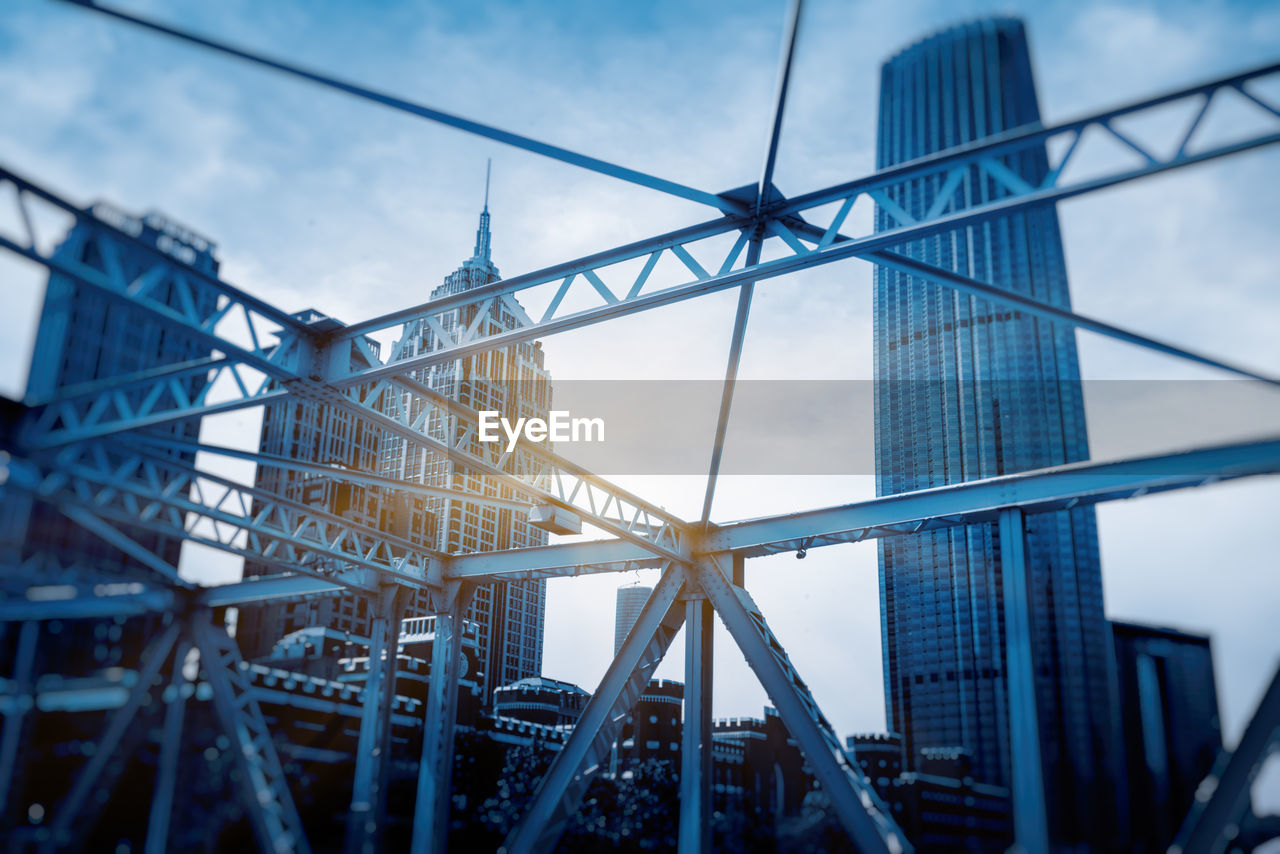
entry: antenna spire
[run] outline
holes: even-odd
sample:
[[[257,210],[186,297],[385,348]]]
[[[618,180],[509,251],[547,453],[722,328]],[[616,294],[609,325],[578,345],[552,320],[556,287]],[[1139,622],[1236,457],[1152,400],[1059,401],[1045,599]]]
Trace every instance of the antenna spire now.
[[[490,216],[488,206],[492,159],[488,158],[486,169],[484,204],[480,217],[474,253],[474,258],[486,263],[490,261],[491,249]]]

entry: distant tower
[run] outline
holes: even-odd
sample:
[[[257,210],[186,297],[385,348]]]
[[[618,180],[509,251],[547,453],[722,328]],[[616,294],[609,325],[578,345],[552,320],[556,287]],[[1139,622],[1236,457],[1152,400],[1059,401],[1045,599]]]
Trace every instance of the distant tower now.
[[[49,400],[67,387],[210,356],[210,345],[168,327],[140,308],[114,302],[98,291],[59,273],[49,275],[26,392],[28,399]],[[217,276],[216,244],[155,211],[138,218],[100,202],[92,209],[96,216],[138,237],[138,242],[156,251],[172,255],[208,275]],[[47,550],[65,561],[80,559],[103,567],[140,565],[134,560],[43,504],[33,506],[26,538],[27,551]],[[72,259],[101,271],[109,265],[89,229],[76,225],[55,250],[55,258]],[[196,300],[190,310],[202,317],[212,317],[218,308],[210,290],[196,289],[193,297],[166,281],[152,295],[174,309],[184,309],[183,298]],[[182,537],[131,528],[126,534],[169,564],[178,564]],[[124,248],[113,261],[125,281],[132,281],[155,262],[150,252],[121,243]],[[187,419],[148,429],[152,432],[191,442],[199,439],[200,419]],[[192,375],[180,380],[191,400],[200,396],[207,381],[203,375]],[[164,452],[185,465],[194,465],[194,453]],[[163,513],[154,522],[165,526]]]
[[[210,356],[210,346],[163,323],[142,308],[113,301],[100,292],[56,271],[49,276],[37,333],[26,393],[29,400],[50,400],[71,387]],[[114,253],[103,253],[93,229],[77,224],[54,250],[54,259],[77,262],[102,272],[112,268],[125,281],[133,281],[155,264],[154,251],[170,255],[205,274],[217,276],[216,244],[155,211],[136,217],[101,202],[94,205],[92,215],[135,237],[139,246],[120,240]],[[63,566],[78,565],[92,574],[98,571],[114,574],[142,567],[139,562],[42,502],[32,503],[21,495],[0,495],[0,534],[11,559],[42,553]],[[132,641],[104,644],[101,639],[112,629],[110,620],[69,622],[61,631],[58,642],[45,645],[41,655],[57,655],[43,662],[49,671],[75,675],[83,668],[113,667],[128,657]],[[124,534],[168,564],[176,566],[181,556],[182,530],[161,513],[145,527],[121,526]],[[151,292],[156,300],[202,319],[214,318],[219,306],[211,289],[180,289],[171,281],[160,281]],[[199,438],[200,418],[189,418],[147,428],[149,434],[193,443]],[[198,399],[208,382],[202,373],[176,379],[189,399]],[[156,626],[148,619],[130,621],[125,637],[149,634]],[[183,466],[194,466],[195,453],[169,451],[159,452]],[[150,570],[141,570],[144,578],[154,577]]]
[[[521,342],[510,346],[439,363],[409,373],[414,379],[457,401],[478,410],[497,410],[514,422],[516,418],[546,417],[553,394],[540,342]],[[540,675],[545,617],[545,580],[494,583],[480,587],[465,618],[477,623],[484,668],[486,702],[495,688]],[[546,545],[548,534],[530,524],[526,516],[507,507],[473,501],[428,498],[427,509],[435,517],[438,534],[437,548],[448,553],[469,553]],[[491,497],[510,500],[516,497],[509,486],[500,486],[465,465],[390,435],[385,438],[381,469],[384,475],[430,485],[474,492],[484,488]],[[499,272],[491,257],[490,215],[488,210],[489,172],[487,167],[484,206],[480,215],[473,255],[430,293],[431,300],[462,293],[499,280]],[[465,328],[485,336],[516,328],[519,322],[506,302],[496,300],[452,309],[441,318],[442,329]],[[437,350],[437,334],[420,318],[407,322],[394,346],[392,361]],[[455,445],[463,440],[463,433],[446,434],[446,425],[435,423],[432,436]],[[472,436],[467,450],[484,457],[488,450]],[[517,471],[529,461],[513,457],[507,466]]]
[[[645,603],[654,588],[636,583],[618,588],[616,596],[616,609],[614,643],[614,655],[618,653],[627,636],[637,621]]]
[[[883,267],[876,267],[874,294],[876,492],[886,495],[1089,459],[1074,330]],[[977,524],[878,540],[885,685],[889,729],[902,733],[908,763],[915,763],[924,747],[959,746],[971,754],[975,779],[1008,786],[1011,763],[999,531],[994,524]],[[1105,620],[1097,530],[1092,507],[1028,516],[1026,537],[1036,703],[1050,832],[1055,842],[1107,847],[1123,790],[1110,625]],[[1026,33],[1020,20],[998,17],[951,28],[910,46],[883,65],[876,163],[882,169],[1040,121]],[[894,247],[896,252],[1067,309],[1071,303],[1056,209],[1050,204],[992,217]],[[995,201],[1010,193],[975,165],[961,173],[961,184],[925,176],[885,190],[892,202],[919,220],[931,210],[947,213]],[[999,156],[1002,167],[1037,187],[1049,171],[1045,148],[1041,144]],[[879,233],[899,225],[882,205],[874,223]],[[943,183],[955,195],[939,198]]]

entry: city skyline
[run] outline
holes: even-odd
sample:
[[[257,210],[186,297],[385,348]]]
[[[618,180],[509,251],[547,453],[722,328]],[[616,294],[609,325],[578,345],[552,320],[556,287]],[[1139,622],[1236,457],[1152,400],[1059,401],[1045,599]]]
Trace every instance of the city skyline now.
[[[238,266],[236,272],[229,277],[246,286],[252,287],[253,281],[253,264],[262,264],[266,259],[265,248],[260,245],[255,248],[252,247],[252,241],[248,241],[248,246],[243,250],[246,254],[247,259],[252,259],[253,255],[257,254],[257,260],[248,261],[239,259],[238,264],[244,266]],[[1231,689],[1230,698],[1229,702],[1224,702],[1225,707],[1229,708],[1234,704],[1234,720],[1238,721],[1241,715],[1248,712],[1249,707],[1248,698],[1251,694],[1251,690],[1248,685],[1244,685],[1244,680],[1242,676],[1231,676],[1229,680],[1224,678],[1224,683],[1229,682],[1234,685],[1237,684],[1241,687]],[[774,595],[782,595],[782,592],[773,586],[769,585],[768,580],[763,580],[763,576],[768,572],[756,570],[753,570],[753,575],[750,580],[753,581],[753,587],[756,591],[756,595],[760,595],[763,600],[763,596],[759,590],[768,590],[769,594]],[[371,311],[366,309],[358,309],[354,306],[346,306],[338,305],[333,311],[334,316],[341,316],[345,320],[357,319],[366,314],[371,314]],[[722,347],[721,350],[721,355],[717,356],[716,353],[710,353],[709,359],[705,361],[705,368],[708,374],[716,374],[718,370],[722,370]],[[547,668],[544,668],[550,675],[558,677],[558,679],[568,679],[578,681],[584,681],[590,683],[591,680],[585,680],[580,677],[575,678],[574,674],[561,672],[554,663],[550,663]],[[46,155],[41,159],[47,163],[51,163],[54,168],[55,173],[63,174],[70,167],[64,164],[59,166],[58,155],[55,150],[54,154]],[[1169,613],[1174,613],[1175,617],[1169,622],[1177,622],[1181,621],[1186,622],[1193,619],[1197,612],[1196,609],[1184,609],[1180,612],[1175,610]],[[1241,492],[1251,494],[1272,494],[1266,492],[1266,488],[1261,487],[1255,488],[1251,485],[1248,487],[1235,487],[1225,488],[1224,492],[1229,494],[1235,490],[1240,490],[1237,494]],[[1194,504],[1198,503],[1203,508],[1203,504],[1215,502],[1215,495],[1206,494],[1188,498],[1183,504]],[[578,238],[584,241],[591,241],[590,245],[583,248],[596,248],[596,242],[603,246],[608,242],[603,239],[596,239],[596,234],[592,232],[583,237]],[[1254,661],[1266,661],[1267,655],[1274,659],[1274,650],[1260,649],[1254,655]],[[1253,672],[1256,673],[1258,681],[1253,682],[1253,692],[1255,695],[1257,690],[1261,690],[1261,676],[1264,669],[1261,665],[1255,666]],[[854,726],[846,726],[841,726],[841,731],[878,729],[875,725]],[[856,293],[855,300],[860,300],[869,303],[869,293],[866,288],[861,288]],[[727,709],[727,711],[733,711],[741,705],[743,711],[748,711],[751,707],[740,699],[742,698],[738,698],[732,701],[734,709]],[[1242,56],[1236,55],[1231,62],[1230,68],[1240,67],[1240,65],[1248,64],[1246,59]],[[1230,342],[1225,342],[1215,338],[1212,343],[1221,351],[1228,351],[1230,347]],[[746,513],[729,512],[726,510],[722,511],[721,506],[717,506],[717,516],[729,517],[735,515],[746,515]],[[1155,86],[1145,86],[1147,87],[1138,86],[1138,83],[1133,83],[1133,91],[1134,95],[1156,88]],[[822,649],[822,645],[815,644],[809,654],[815,658],[810,658],[810,661],[820,661],[818,650]],[[788,635],[788,631],[781,624],[778,628],[778,634],[788,641],[789,646],[791,643],[791,635]],[[334,290],[327,295],[334,302],[342,302],[343,298],[341,294]],[[276,270],[265,278],[271,279],[271,284],[275,284],[280,278],[279,270]],[[1228,623],[1230,622],[1223,620],[1219,630],[1228,630],[1229,634],[1235,628]],[[817,552],[815,555],[805,567],[805,572],[813,572],[812,568],[817,557]],[[802,181],[793,174],[791,179],[792,183],[801,184],[801,188],[810,182],[808,181]],[[1265,353],[1263,355],[1252,360],[1259,364],[1268,364]],[[815,691],[818,695],[819,699],[823,699],[824,696],[822,688],[815,681]],[[219,233],[220,242],[225,247],[229,247],[230,240]],[[864,79],[857,84],[867,89],[871,86],[870,79]],[[1229,164],[1222,166],[1213,166],[1207,169],[1220,169],[1224,173],[1229,171]],[[1232,653],[1219,653],[1230,657],[1226,663],[1232,665],[1236,658]],[[674,648],[671,656],[668,657],[668,661],[678,662],[678,657]],[[716,309],[719,317],[724,314],[723,300]],[[786,617],[779,616],[775,617],[771,617],[775,625],[782,620],[786,620]],[[813,504],[824,503],[819,499],[815,499],[811,502],[807,497],[804,503]],[[827,279],[832,279],[839,278],[834,274],[828,272],[823,274]],[[760,588],[755,588],[756,580],[756,576],[762,576],[762,581],[760,581]],[[129,193],[135,193],[142,192],[142,189],[135,187],[128,190]],[[1162,501],[1180,503],[1174,499],[1153,499],[1153,501]],[[1123,561],[1125,552],[1120,552],[1117,556],[1116,561]],[[1249,166],[1240,166],[1239,172],[1248,173]],[[388,274],[379,274],[377,278],[394,278],[393,275]],[[524,269],[524,266],[517,266],[513,268],[511,264],[506,264],[508,269]],[[67,182],[69,186],[88,186],[88,184],[71,183]],[[1113,315],[1106,315],[1105,312],[1097,311],[1097,314],[1101,314],[1104,316],[1110,316],[1111,319],[1118,319]],[[193,196],[200,197],[200,192],[197,188],[196,191],[191,191]],[[728,506],[733,507],[732,496],[728,494],[726,498],[730,499]],[[1268,154],[1266,155],[1256,155],[1257,159],[1263,159],[1272,155]],[[530,229],[530,224],[526,222],[525,224],[518,228]],[[692,326],[698,326],[704,320],[695,320]],[[865,563],[863,560],[863,568],[858,571],[865,576]],[[330,305],[320,305],[321,309],[330,310]],[[1228,647],[1234,644],[1238,644],[1240,641],[1228,641]],[[801,663],[805,662],[805,658],[799,658],[800,653],[795,653]],[[1069,246],[1069,261],[1073,256],[1073,251]],[[339,311],[344,307],[351,307],[352,311]],[[787,570],[793,570],[796,565],[792,564],[787,566]],[[877,56],[880,58],[889,51],[884,50]],[[749,332],[749,343],[754,341],[753,335]],[[1062,104],[1061,99],[1057,103],[1057,109],[1061,109]],[[708,351],[716,350],[716,347],[708,345]],[[777,286],[770,286],[780,292],[782,288]],[[1056,81],[1051,84],[1057,86],[1061,85],[1060,81]],[[173,215],[179,215],[179,210],[172,210]],[[826,571],[839,571],[827,566]],[[516,194],[508,190],[508,198]],[[1079,260],[1079,251],[1076,251],[1075,260]],[[1238,336],[1242,340],[1248,336],[1243,334]],[[272,264],[282,264],[282,261],[276,260]],[[909,37],[913,38],[921,33],[914,33]],[[216,233],[214,229],[207,228],[203,229]],[[1033,21],[1033,39],[1036,32]],[[518,237],[512,241],[512,243],[519,243]],[[1133,600],[1130,598],[1130,608],[1133,608]],[[806,670],[818,670],[813,666],[812,668],[806,668]],[[303,97],[299,95],[289,95],[289,97]],[[783,320],[787,319],[785,315],[779,315]],[[769,321],[765,320],[764,322],[768,330],[768,325]],[[1138,615],[1138,613],[1133,613],[1135,617],[1148,615]],[[800,638],[804,638],[804,632],[801,631]],[[789,133],[792,125],[788,124],[788,131]],[[1115,100],[1123,100],[1118,95]],[[30,169],[35,170],[35,164],[33,164]],[[1121,597],[1121,603],[1125,602],[1124,597]],[[1127,192],[1137,193],[1139,191],[1123,191]],[[179,218],[186,219],[186,216],[179,216]],[[820,571],[819,574],[814,576],[815,578],[820,577]],[[1197,625],[1192,622],[1192,626],[1201,627]],[[196,63],[201,60],[190,60]],[[846,585],[845,588],[836,588],[849,590]],[[1191,617],[1177,615],[1193,615]],[[722,644],[723,649],[728,644]],[[782,149],[786,151],[786,144]],[[755,327],[753,324],[753,333],[755,332]],[[1121,513],[1117,513],[1118,520]],[[824,562],[830,558],[823,558]],[[861,720],[861,718],[854,718],[854,720]],[[1224,343],[1229,346],[1222,347]],[[187,59],[182,59],[186,64]],[[560,353],[569,352],[562,350]],[[380,298],[375,294],[374,298]],[[301,309],[302,305],[296,305]],[[761,316],[765,312],[759,312]],[[568,356],[562,356],[565,360]],[[610,364],[606,360],[605,365]],[[1123,522],[1117,522],[1117,524],[1123,524]],[[1220,63],[1225,60],[1219,59]],[[1107,352],[1105,351],[1093,351],[1096,352]],[[725,671],[721,670],[722,676]],[[868,131],[863,128],[864,133]],[[1204,70],[1198,67],[1197,70]],[[767,298],[768,291],[764,298]],[[1239,648],[1244,646],[1241,643]],[[1158,197],[1158,192],[1154,194]],[[1077,223],[1075,227],[1080,227]],[[536,229],[532,233],[536,234]],[[817,495],[817,490],[813,493]],[[1147,524],[1150,525],[1149,518]],[[812,183],[821,183],[816,181]],[[809,278],[812,279],[812,273]],[[754,512],[763,512],[757,510]],[[307,241],[310,243],[315,241]],[[1140,520],[1140,512],[1138,516]],[[1214,626],[1206,626],[1211,628]],[[1178,178],[1183,180],[1183,177]],[[1210,203],[1213,204],[1213,199]],[[209,202],[204,203],[209,205]],[[587,340],[590,341],[590,336]]]

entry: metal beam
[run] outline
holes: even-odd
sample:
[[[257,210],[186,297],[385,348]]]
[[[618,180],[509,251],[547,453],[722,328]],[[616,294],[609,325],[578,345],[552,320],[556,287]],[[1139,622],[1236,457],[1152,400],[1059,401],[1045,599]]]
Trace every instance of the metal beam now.
[[[72,4],[202,47],[265,67],[475,135],[601,174],[727,211],[736,209],[732,203],[716,195],[478,122],[281,61],[260,55],[146,18],[111,8],[89,0],[63,0]]]
[[[0,828],[9,828],[12,808],[10,801],[18,775],[19,755],[23,734],[26,729],[26,717],[34,707],[34,661],[40,629],[40,623],[32,620],[24,623],[17,629],[18,637],[11,682],[16,695],[15,702],[8,707],[5,715],[3,732],[0,736]]]
[[[140,434],[133,440],[142,445],[193,454],[201,453],[253,462],[260,467],[267,467],[323,477],[338,481],[379,488],[389,491],[409,493],[429,497],[451,499],[526,513],[533,504],[529,501],[511,500],[468,492],[467,490],[428,486],[416,482],[376,475],[333,464],[324,464],[257,451],[244,450],[206,443],[171,439],[147,434]]]
[[[1222,854],[1240,832],[1251,809],[1251,787],[1263,764],[1280,746],[1280,669],[1278,669],[1245,729],[1234,751],[1221,750],[1208,776],[1198,786],[1190,811],[1169,850],[1169,854]]]
[[[660,566],[664,563],[641,546],[627,540],[607,539],[526,548],[452,555],[445,559],[443,576],[447,580],[486,579],[530,579],[625,571]]]
[[[712,707],[714,611],[709,601],[702,597],[689,597],[686,602],[686,636],[684,714],[682,734],[678,839],[678,854],[710,854],[712,847],[713,785],[714,780]]]
[[[1036,698],[1032,635],[1032,613],[1026,550],[1024,514],[1019,508],[1000,510],[998,526],[1000,563],[1003,587],[1006,664],[1008,679],[1008,717],[1010,724],[1011,788],[1015,843],[1021,854],[1049,854],[1049,841]]]
[[[712,453],[705,490],[700,522],[704,527],[709,521],[714,498],[737,378],[754,289],[754,282],[748,281],[741,284],[731,337],[725,377],[722,386],[721,398],[713,440]],[[746,262],[749,267],[759,263],[762,239],[758,234],[751,239]]]
[[[204,588],[200,596],[201,603],[212,608],[242,605],[320,595],[334,595],[350,590],[374,593],[379,587],[377,573],[367,570],[352,570],[341,574],[341,581],[307,575],[272,575]]]
[[[802,0],[792,0],[782,41],[783,47],[779,65],[778,80],[775,89],[775,98],[765,156],[757,190],[754,212],[759,215],[772,184],[791,74],[803,3]]]
[[[163,697],[166,707],[159,755],[145,842],[144,854],[165,854],[169,849],[168,841],[178,774],[186,700],[193,691],[184,674],[188,650],[192,647],[190,641],[184,638],[177,643],[173,660],[172,677]]]
[[[1016,507],[1027,513],[1046,512],[1250,476],[1280,473],[1280,438],[1223,445],[1184,452],[1109,462],[1084,462],[883,497],[837,507],[736,522],[713,529],[700,545],[699,552],[735,551],[754,556],[822,546],[995,520],[1000,509]]]
[[[199,612],[192,617],[191,626],[195,643],[200,652],[202,668],[213,691],[214,708],[225,734],[231,741],[229,752],[237,769],[242,803],[261,850],[266,852],[307,854],[310,849],[270,733],[248,680],[238,647],[222,627],[213,627],[208,612]]]
[[[1047,127],[1033,123],[899,164],[858,179],[796,196],[769,206],[765,213],[777,216],[787,213],[795,213],[858,194],[901,184],[913,180],[976,164],[980,161],[1042,146],[1055,136],[1076,137],[1092,125],[1104,129],[1115,120],[1155,110],[1177,101],[1212,97],[1217,92],[1228,89],[1238,90],[1248,83],[1280,72],[1280,63],[1270,63],[1241,72],[1216,78],[1086,115]],[[1175,161],[1186,155],[1185,146],[1199,123],[1194,119],[1181,127],[1163,128],[1174,142],[1181,140],[1183,144],[1171,159]],[[1246,148],[1275,142],[1268,134],[1245,141]],[[1229,146],[1211,149],[1214,157],[1240,150]],[[1064,163],[1060,161],[1048,177],[1055,182],[1059,177]]]
[[[678,598],[687,576],[683,564],[671,563],[665,570],[645,604],[636,622],[580,716],[569,738],[540,782],[531,803],[501,847],[508,854],[527,854],[553,851],[569,817],[576,811],[593,775],[607,758],[627,715],[633,707],[684,621],[685,605]]]
[[[106,523],[83,505],[73,502],[68,495],[54,505],[62,514],[75,523],[159,575],[173,585],[181,587],[193,586],[187,581],[179,577],[178,570],[138,543],[114,527]]]
[[[844,505],[740,521],[712,527],[692,544],[695,557],[727,551],[751,557],[854,542],[973,523],[996,521],[1001,508],[1016,507],[1029,514],[1065,509],[1166,491],[1201,486],[1231,479],[1280,473],[1280,437],[1109,462],[1084,462],[871,499]],[[444,562],[445,579],[549,578],[622,571],[653,565],[643,549],[624,540],[603,539],[533,548],[450,556]]]
[[[699,563],[696,569],[696,579],[768,694],[792,738],[797,742],[845,830],[858,851],[897,854],[912,851],[911,846],[894,821],[891,814],[862,773],[851,765],[839,739],[788,658],[781,644],[771,632],[758,608],[745,589],[731,585],[713,558]]]
[[[369,661],[363,696],[351,799],[346,828],[346,851],[350,854],[375,854],[381,847],[381,836],[386,818],[387,787],[390,758],[391,711],[395,696],[400,628],[409,590],[393,583],[381,589],[373,606],[369,647]]]
[[[454,760],[454,745],[464,617],[476,588],[471,582],[449,584],[445,609],[436,612],[428,693],[425,705],[412,837],[410,847],[411,854],[443,854],[447,849]]]
[[[135,683],[124,705],[114,713],[91,755],[66,796],[59,804],[42,847],[44,851],[51,851],[67,842],[73,829],[86,837],[92,829],[92,822],[84,812],[90,798],[126,732],[151,691],[154,682],[175,644],[182,630],[182,624],[175,620],[158,636],[153,639],[144,653]]]
[[[34,490],[44,500],[70,499],[92,507],[94,513],[126,525],[162,521],[169,536],[180,537],[232,551],[249,553],[267,560],[282,559],[294,565],[303,565],[303,555],[311,553],[354,567],[369,568],[413,586],[429,587],[438,553],[390,534],[318,509],[193,468],[167,457],[118,444],[95,443],[67,447],[55,457],[45,482]],[[209,521],[215,534],[207,536],[196,534],[187,514]],[[243,548],[230,545],[241,536],[246,539]]]
[[[864,260],[967,294],[1024,311],[1053,323],[1062,323],[1107,337],[1251,379],[1280,386],[1280,379],[1154,338],[996,286],[886,249],[866,253]],[[796,236],[819,245],[827,237],[822,229],[803,223],[792,226]],[[832,242],[844,242],[849,239],[837,234]]]

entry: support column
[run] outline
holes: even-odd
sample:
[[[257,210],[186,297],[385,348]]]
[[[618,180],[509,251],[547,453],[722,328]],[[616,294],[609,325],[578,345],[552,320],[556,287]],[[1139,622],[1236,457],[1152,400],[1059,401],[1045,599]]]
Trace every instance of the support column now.
[[[181,626],[176,620],[168,626],[163,633],[150,642],[142,660],[135,683],[124,705],[113,713],[105,731],[67,795],[58,806],[56,815],[41,849],[50,852],[70,841],[73,829],[86,838],[93,826],[92,813],[85,809],[98,785],[100,779],[137,714],[149,695],[153,684],[181,632]]]
[[[1022,854],[1047,854],[1049,846],[1038,720],[1036,708],[1034,666],[1032,658],[1032,630],[1024,514],[1018,507],[999,511],[999,532],[1005,623],[1007,692],[1009,700],[1010,750],[1015,846]]]
[[[685,604],[677,599],[687,576],[681,564],[668,564],[632,629],[582,713],[568,741],[556,757],[539,785],[532,802],[499,850],[511,854],[552,851],[557,843],[569,816],[577,809],[595,771],[605,760],[625,720],[684,621]]]
[[[1280,671],[1278,669],[1233,752],[1221,750],[1210,772],[1198,787],[1188,814],[1173,843],[1168,850],[1170,854],[1218,854],[1227,850],[1242,832],[1247,833],[1247,820],[1251,809],[1251,789],[1258,773],[1269,756],[1280,752]]]
[[[12,794],[18,766],[18,756],[22,743],[21,736],[25,728],[26,716],[34,706],[34,661],[40,629],[39,621],[28,620],[20,626],[13,676],[14,689],[13,705],[5,717],[3,734],[0,738],[0,828],[8,828],[10,808],[9,798]],[[22,824],[21,819],[14,819],[15,824]]]
[[[161,745],[145,844],[145,854],[163,854],[169,849],[168,839],[178,768],[186,701],[188,696],[188,684],[184,674],[185,659],[192,644],[184,638],[176,646],[170,683],[165,693],[166,707]]]
[[[713,559],[697,566],[697,579],[771,699],[788,731],[798,744],[821,787],[857,850],[882,854],[903,854],[913,850],[885,806],[860,770],[852,767],[838,738],[753,601],[744,589],[731,585]]]
[[[390,716],[395,694],[396,662],[401,619],[405,603],[404,587],[392,583],[382,588],[378,594],[371,623],[368,674],[365,682],[351,801],[347,821],[346,848],[348,854],[375,854],[379,849],[379,838],[385,819],[387,778],[389,770]]]
[[[714,612],[709,601],[704,597],[687,599],[685,612],[686,634],[685,690],[680,785],[679,854],[710,854],[712,841],[711,817],[713,812],[712,697]]]
[[[224,733],[232,742],[228,752],[238,773],[241,801],[261,850],[282,854],[308,854],[310,848],[269,730],[256,700],[238,646],[222,627],[212,625],[209,613],[201,612],[192,617],[191,627],[206,678],[213,692],[213,707]]]
[[[414,854],[442,854],[446,851],[451,799],[452,777],[463,620],[477,585],[470,583],[454,584],[446,593],[446,608],[435,615],[434,634],[427,701],[424,713],[423,737],[410,852]]]

